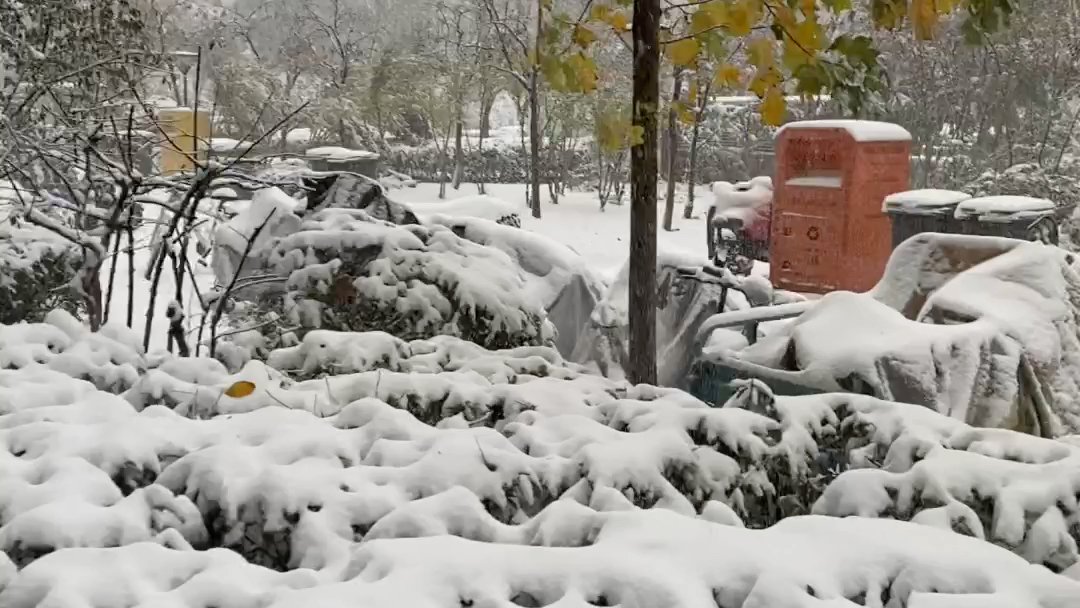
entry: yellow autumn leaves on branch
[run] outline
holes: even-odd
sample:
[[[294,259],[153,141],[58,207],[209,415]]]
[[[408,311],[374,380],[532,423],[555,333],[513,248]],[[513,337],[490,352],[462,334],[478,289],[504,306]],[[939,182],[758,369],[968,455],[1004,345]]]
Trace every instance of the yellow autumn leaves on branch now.
[[[677,3],[667,8],[661,38],[663,56],[671,65],[698,73],[711,74],[714,89],[747,90],[761,98],[760,111],[765,123],[780,124],[786,116],[785,101],[790,94],[815,95],[832,92],[838,87],[851,87],[843,71],[878,70],[876,55],[869,38],[830,32],[828,16],[853,9],[853,0],[710,0]],[[551,19],[555,30],[561,26],[569,45],[565,52],[551,51],[539,60],[548,85],[557,90],[590,94],[600,82],[597,67],[590,54],[597,42],[614,36],[626,38],[632,19],[632,0],[594,0],[585,14],[576,21],[567,16]],[[983,16],[1008,11],[1008,0],[863,0],[877,28],[895,28],[907,23],[919,40],[934,37],[941,16],[961,6],[984,21]],[[612,141],[625,141],[627,130],[624,125],[609,128]],[[692,120],[692,114],[681,107],[679,115]],[[551,39],[560,37],[556,31]]]

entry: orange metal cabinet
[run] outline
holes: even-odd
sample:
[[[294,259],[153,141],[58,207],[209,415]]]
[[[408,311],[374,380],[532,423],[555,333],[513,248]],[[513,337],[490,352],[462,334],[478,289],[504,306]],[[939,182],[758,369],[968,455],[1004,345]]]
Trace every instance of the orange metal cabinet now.
[[[873,287],[880,278],[891,252],[891,223],[882,209],[884,197],[908,189],[909,174],[910,134],[901,127],[889,123],[849,120],[823,120],[790,123],[781,128],[776,137],[777,166],[775,179],[770,248],[771,280],[776,287],[799,292],[820,293],[837,290],[866,291]]]

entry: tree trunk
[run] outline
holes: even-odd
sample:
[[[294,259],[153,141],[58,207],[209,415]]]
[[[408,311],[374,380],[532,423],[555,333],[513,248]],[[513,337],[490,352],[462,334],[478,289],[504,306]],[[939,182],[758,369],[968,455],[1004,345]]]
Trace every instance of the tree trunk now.
[[[539,195],[540,191],[540,142],[541,136],[539,115],[540,109],[539,90],[540,80],[539,63],[541,59],[541,43],[543,31],[543,2],[538,1],[536,15],[536,33],[534,51],[536,63],[531,68],[529,83],[530,125],[531,191],[532,217],[539,219],[541,215]]]
[[[462,145],[463,133],[463,123],[461,119],[459,109],[459,115],[455,125],[455,145],[454,160],[455,166],[452,186],[454,190],[458,190],[461,184],[464,168],[464,158]]]
[[[539,110],[539,75],[537,69],[533,69],[530,78],[529,103],[530,107],[529,127],[530,137],[530,201],[532,209],[532,216],[539,219],[541,215],[540,202],[540,140],[542,136],[540,132]]]
[[[682,68],[677,66],[674,70],[671,102],[669,106],[667,126],[667,144],[666,173],[667,185],[663,227],[665,231],[672,231],[673,216],[675,193],[677,182],[676,170],[678,155],[678,110],[676,105],[679,100],[681,92],[683,72]]]
[[[660,61],[658,35],[660,12],[660,0],[634,0],[633,31],[633,126],[641,130],[642,140],[631,147],[631,213],[629,299],[629,349],[632,354],[626,369],[628,381],[635,384],[655,384],[657,379],[656,344],[657,181],[657,116],[659,100],[659,71]]]
[[[490,116],[497,93],[485,94],[481,97],[480,104],[480,117],[479,134],[480,138],[487,138],[490,134],[490,125],[491,123]]]
[[[706,85],[699,98],[699,106],[696,111],[692,132],[690,147],[687,179],[688,195],[688,201],[684,208],[684,219],[691,219],[693,212],[695,197],[697,150],[699,137],[699,128],[707,107],[712,82],[710,78],[706,78]]]

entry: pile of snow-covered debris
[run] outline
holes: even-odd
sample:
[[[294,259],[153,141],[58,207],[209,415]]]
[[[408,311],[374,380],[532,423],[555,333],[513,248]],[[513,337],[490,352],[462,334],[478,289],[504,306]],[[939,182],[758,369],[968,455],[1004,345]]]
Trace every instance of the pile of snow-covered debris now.
[[[410,209],[387,200],[375,183],[340,175],[331,184],[313,181],[304,201],[273,188],[260,190],[248,206],[217,229],[213,265],[220,289],[207,299],[217,299],[230,284],[230,298],[246,301],[233,315],[235,328],[262,327],[299,335],[318,328],[347,331],[382,330],[406,340],[451,334],[493,348],[555,343],[562,353],[568,356],[602,293],[604,286],[576,252],[550,239],[498,222],[515,209],[491,198],[458,205],[417,206],[424,224]],[[290,344],[290,335],[243,336],[244,348],[231,350],[227,357],[232,368],[277,346]]]
[[[1054,246],[990,237],[925,233],[906,241],[895,251],[880,283],[868,294],[837,292],[826,295],[803,315],[752,346],[711,352],[716,361],[764,379],[780,380],[822,391],[851,391],[922,405],[977,426],[1007,428],[1050,437],[1080,431],[1080,276],[1074,255]]]
[[[724,408],[711,408],[679,390],[627,385],[591,375],[544,346],[493,351],[449,336],[405,342],[383,333],[309,332],[303,342],[231,374],[213,360],[148,357],[122,328],[89,334],[62,312],[46,323],[3,327],[0,340],[0,592],[3,608],[170,606],[236,608],[251,606],[540,606],[554,604],[693,607],[766,605],[979,606],[1066,608],[1080,598],[1080,582],[1050,572],[1076,570],[1080,484],[1080,446],[1011,432],[979,430],[924,408],[846,394],[790,398],[745,390]]]

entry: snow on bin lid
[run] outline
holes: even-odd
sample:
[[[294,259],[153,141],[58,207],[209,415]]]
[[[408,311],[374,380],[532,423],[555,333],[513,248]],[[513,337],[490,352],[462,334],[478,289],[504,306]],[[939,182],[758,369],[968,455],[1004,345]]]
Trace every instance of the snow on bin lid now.
[[[873,121],[846,119],[836,119],[834,120],[812,120],[791,122],[784,125],[777,131],[777,136],[788,129],[841,129],[846,131],[856,142],[862,142],[911,141],[911,135],[904,127],[891,123]]]
[[[357,150],[334,146],[311,148],[306,151],[306,156],[325,158],[329,160],[353,160],[363,158],[375,158],[379,156],[375,153],[363,150]]]
[[[943,207],[949,207],[973,198],[969,194],[957,191],[940,189],[918,189],[900,192],[889,195],[884,199],[882,210],[886,212],[903,210],[909,213],[936,213],[941,211]]]
[[[955,217],[960,220],[975,217],[982,219],[990,219],[996,216],[1005,219],[1022,218],[1026,216],[1042,215],[1057,208],[1051,200],[1022,196],[988,196],[969,199],[959,204],[955,212]]]

